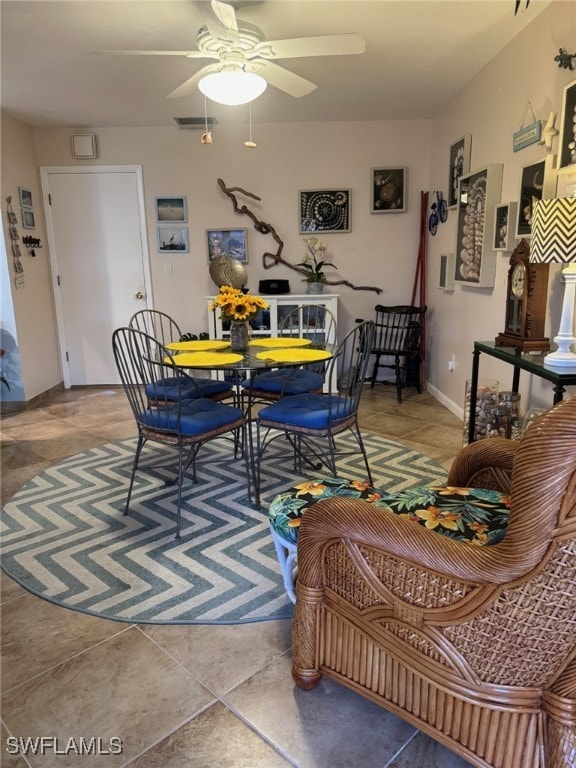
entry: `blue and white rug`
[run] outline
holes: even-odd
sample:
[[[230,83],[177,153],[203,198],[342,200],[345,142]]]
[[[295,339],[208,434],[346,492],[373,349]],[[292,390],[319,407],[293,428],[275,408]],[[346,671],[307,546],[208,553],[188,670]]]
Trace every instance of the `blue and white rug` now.
[[[2,569],[31,592],[57,604],[89,614],[130,623],[227,624],[291,617],[293,607],[284,592],[280,572],[267,521],[266,508],[275,495],[299,481],[280,441],[268,448],[263,476],[263,509],[257,512],[248,501],[243,461],[230,461],[230,446],[213,443],[201,450],[197,485],[185,481],[182,502],[182,539],[175,540],[176,486],[165,486],[164,480],[173,478],[175,450],[151,443],[145,445],[133,492],[130,516],[123,514],[136,440],[113,442],[68,458],[31,479],[8,503],[1,514]],[[370,435],[364,436],[375,485],[397,490],[446,479],[446,471],[432,460],[397,443]],[[351,479],[366,477],[362,458],[356,454],[339,460],[339,475]]]

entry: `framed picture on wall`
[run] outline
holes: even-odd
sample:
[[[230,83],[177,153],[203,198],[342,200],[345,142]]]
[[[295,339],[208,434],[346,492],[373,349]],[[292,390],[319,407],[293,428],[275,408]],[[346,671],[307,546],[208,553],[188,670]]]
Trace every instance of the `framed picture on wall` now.
[[[371,213],[394,213],[406,211],[406,199],[407,195],[406,182],[406,167],[397,167],[395,168],[371,168]]]
[[[35,224],[35,217],[33,211],[21,207],[22,221],[22,226],[27,229],[34,229],[36,225]]]
[[[567,197],[576,196],[576,164],[572,164],[558,170],[556,176],[556,189],[554,195],[556,197]]]
[[[302,235],[314,232],[330,232],[334,233],[350,231],[350,190],[312,190],[299,192],[299,230]]]
[[[495,211],[494,231],[493,242],[493,249],[496,251],[512,251],[515,247],[515,235],[517,203],[515,202],[497,205]]]
[[[560,169],[576,162],[576,79],[565,86],[563,90],[563,95],[558,155],[558,166]]]
[[[29,209],[33,208],[32,194],[30,190],[23,188],[19,187],[19,198],[21,207]]]
[[[248,263],[247,240],[247,231],[244,227],[240,229],[210,229],[206,231],[208,258],[209,262],[219,256],[228,256],[243,263]]]
[[[546,161],[545,159],[522,168],[517,220],[516,237],[520,238],[525,237],[530,237],[531,231],[532,208],[535,201],[542,199],[543,194],[546,166]]]
[[[175,252],[184,253],[188,252],[188,227],[166,227],[157,227],[158,249],[160,253],[173,253]]]
[[[468,174],[470,169],[471,151],[471,144],[472,136],[468,134],[458,140],[450,146],[449,160],[450,166],[449,171],[448,194],[447,204],[450,209],[456,207],[458,200],[458,195],[459,179],[464,175]]]
[[[187,219],[186,198],[174,196],[155,197],[156,222],[161,223],[186,223]]]
[[[495,283],[496,261],[496,254],[492,247],[494,226],[495,210],[501,199],[503,164],[491,164],[482,169],[461,177],[459,182],[457,238],[454,270],[454,279],[458,283],[472,287],[493,287]]]

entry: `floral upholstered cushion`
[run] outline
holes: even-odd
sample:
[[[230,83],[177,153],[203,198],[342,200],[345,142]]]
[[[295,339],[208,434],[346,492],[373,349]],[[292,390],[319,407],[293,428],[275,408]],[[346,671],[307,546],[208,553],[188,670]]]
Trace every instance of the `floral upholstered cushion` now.
[[[271,502],[268,514],[273,527],[284,540],[295,544],[297,539],[297,533],[304,511],[322,499],[345,496],[374,501],[381,498],[381,494],[373,487],[367,483],[362,481],[347,480],[339,478],[330,478],[317,480],[306,481],[279,494]]]
[[[441,535],[478,546],[495,544],[503,538],[507,527],[509,512],[509,497],[495,490],[471,488],[458,488],[446,486],[417,487],[391,494],[371,486],[365,482],[331,478],[304,482],[276,496],[270,505],[269,514],[270,522],[278,534],[286,541],[296,544],[298,528],[303,514],[309,507],[323,499],[338,496],[346,496],[363,499],[409,520]]]

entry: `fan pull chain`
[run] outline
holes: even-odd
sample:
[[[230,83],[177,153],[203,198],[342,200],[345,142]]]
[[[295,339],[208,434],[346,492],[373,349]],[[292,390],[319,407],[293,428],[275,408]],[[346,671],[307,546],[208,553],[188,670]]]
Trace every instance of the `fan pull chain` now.
[[[257,144],[253,141],[252,136],[252,119],[251,102],[248,102],[249,118],[249,141],[244,142],[244,146],[248,148],[256,148]]]
[[[205,133],[201,137],[201,143],[205,145],[212,145],[212,137],[211,133],[208,129],[207,101],[206,95],[204,98],[205,114]]]

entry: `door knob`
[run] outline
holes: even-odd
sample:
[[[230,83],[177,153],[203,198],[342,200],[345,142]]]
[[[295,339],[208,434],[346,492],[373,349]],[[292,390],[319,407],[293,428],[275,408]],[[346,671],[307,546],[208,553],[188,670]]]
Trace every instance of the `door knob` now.
[[[145,298],[145,294],[143,292],[139,291],[137,293],[136,291],[135,297],[137,300],[141,300]]]

